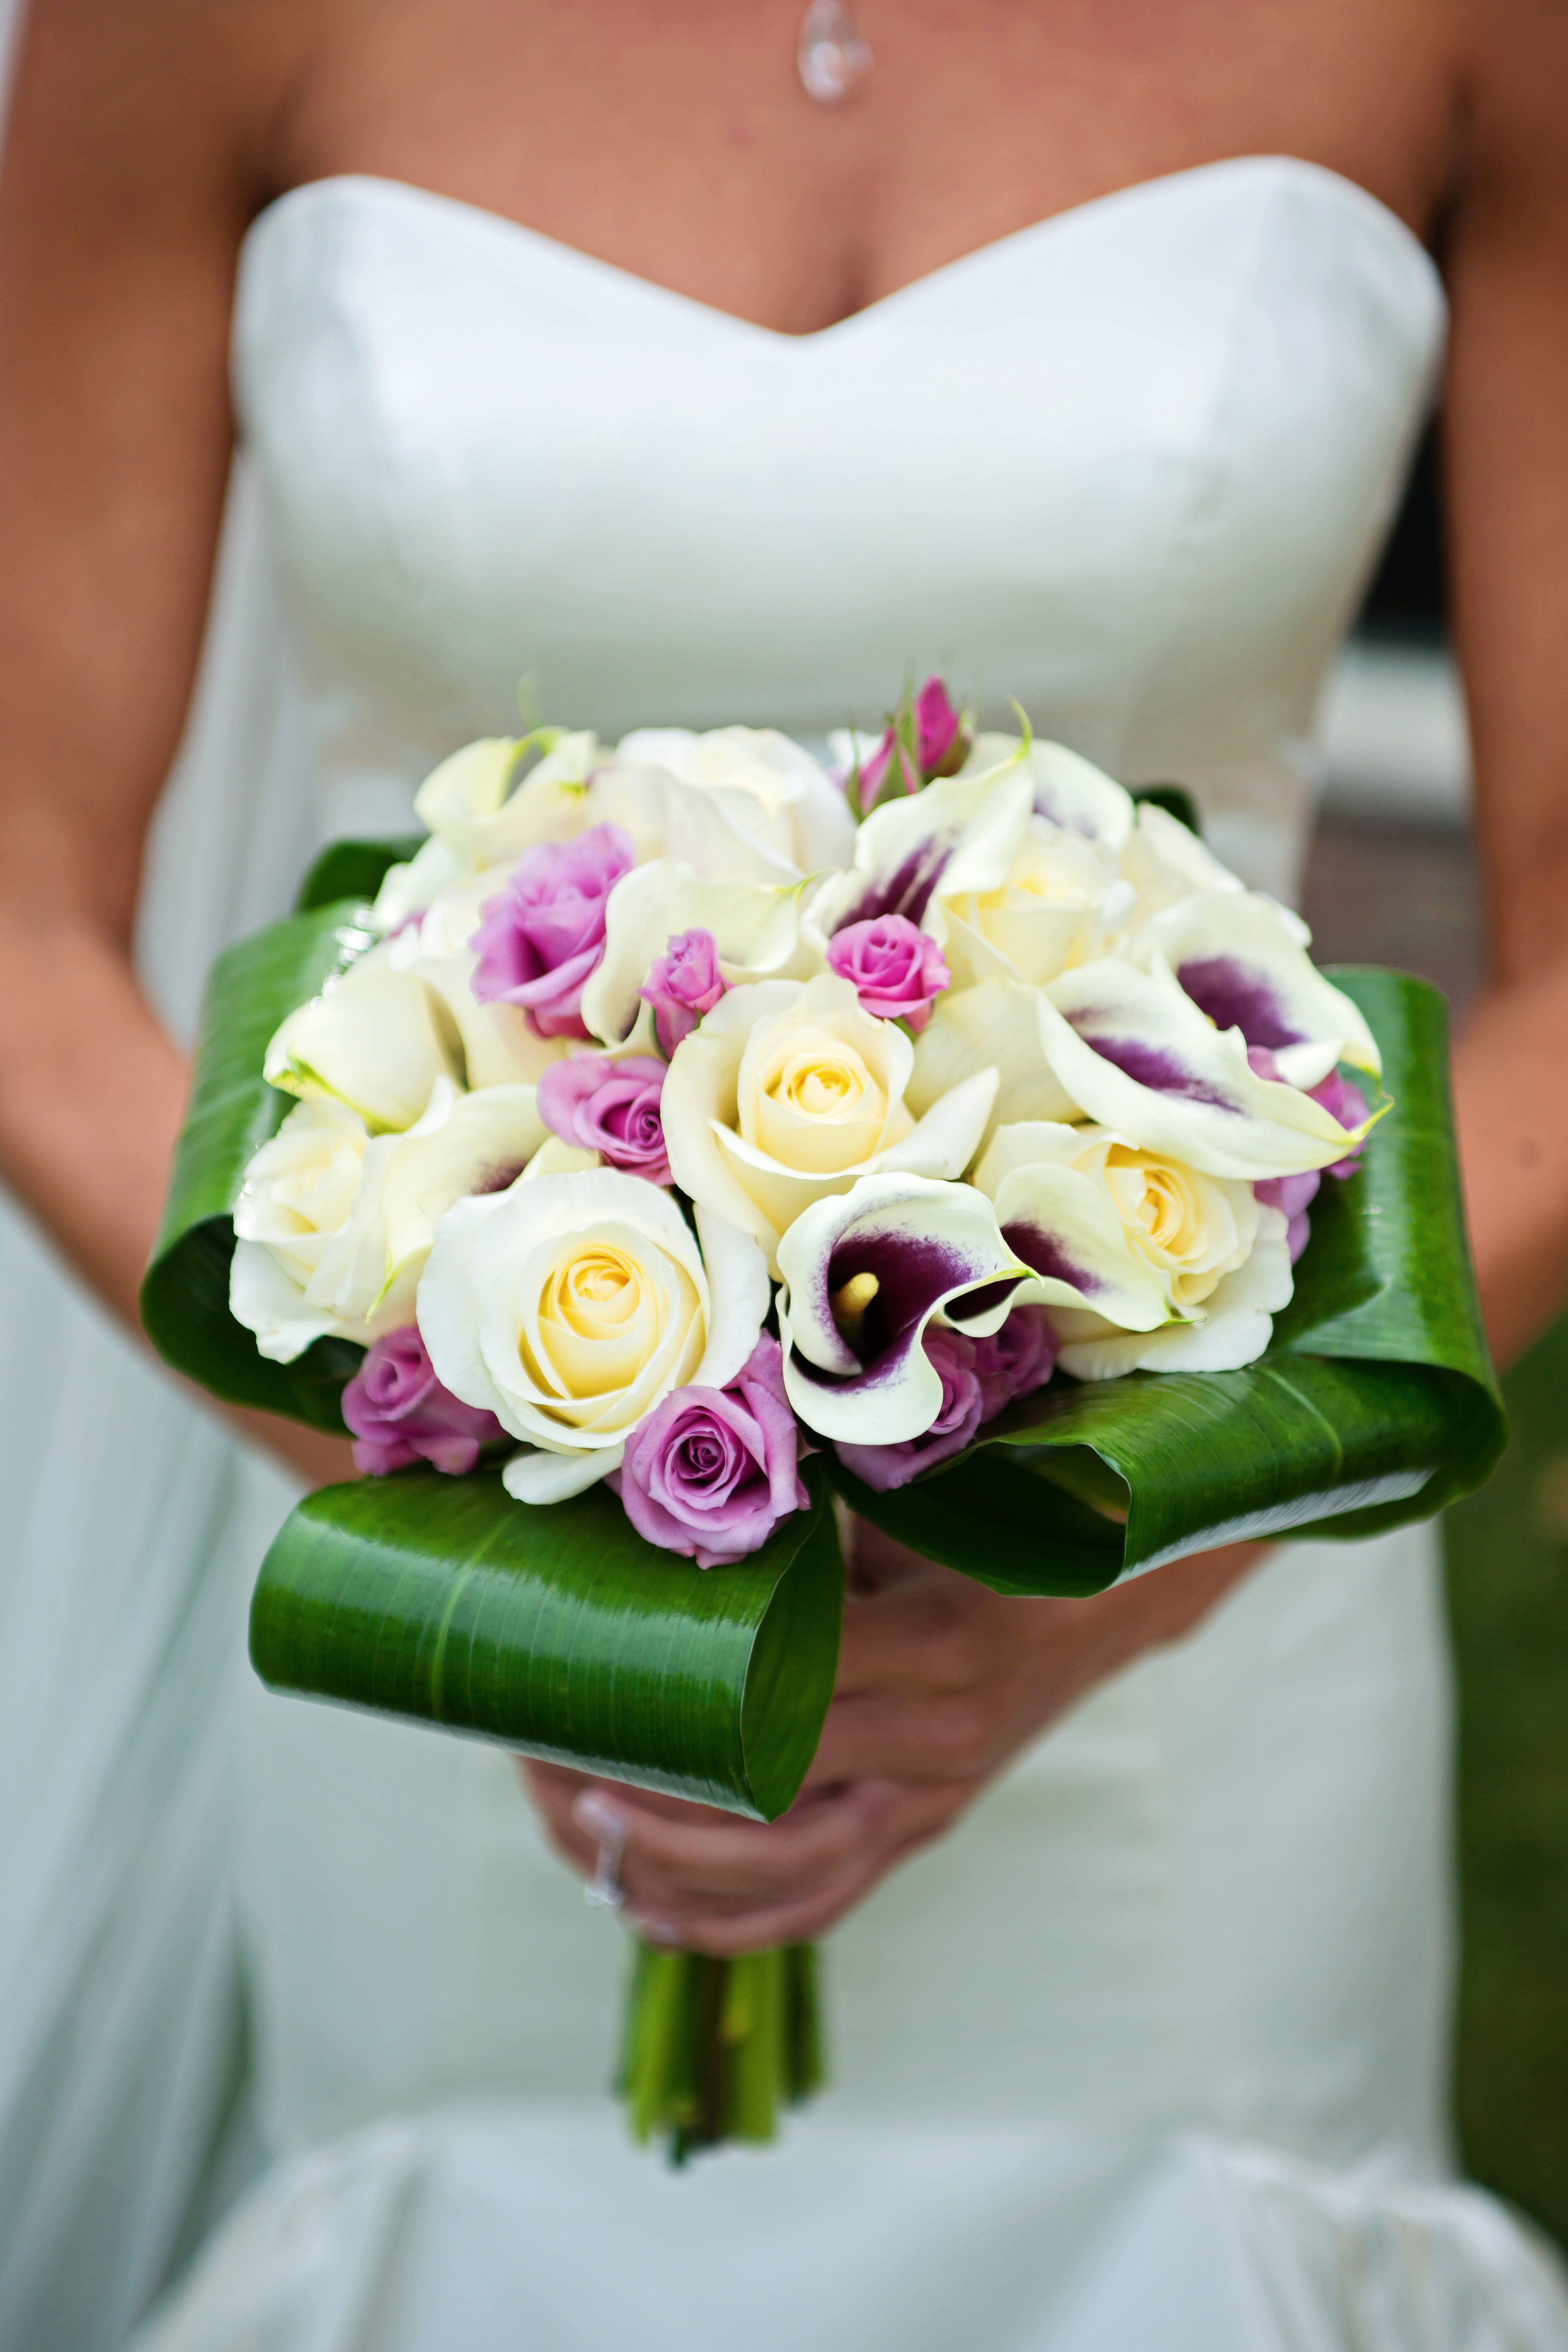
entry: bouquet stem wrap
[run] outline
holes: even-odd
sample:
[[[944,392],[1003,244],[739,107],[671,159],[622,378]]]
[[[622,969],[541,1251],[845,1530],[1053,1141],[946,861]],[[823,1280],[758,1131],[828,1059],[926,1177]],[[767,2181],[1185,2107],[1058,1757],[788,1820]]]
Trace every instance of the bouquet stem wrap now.
[[[731,2140],[764,2143],[774,2137],[781,2110],[807,2097],[824,2081],[815,1948],[800,1943],[726,1960],[639,1942],[636,1943],[617,2084],[637,2141],[664,2137],[671,2161],[679,2166],[694,2152]]]

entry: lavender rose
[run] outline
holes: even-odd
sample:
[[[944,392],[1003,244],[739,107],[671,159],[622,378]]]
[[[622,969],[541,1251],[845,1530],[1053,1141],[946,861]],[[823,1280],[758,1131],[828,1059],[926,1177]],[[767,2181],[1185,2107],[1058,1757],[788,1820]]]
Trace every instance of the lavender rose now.
[[[655,1008],[655,1026],[659,1046],[668,1058],[724,995],[727,985],[720,972],[716,942],[710,930],[694,929],[670,938],[663,953],[655,960],[640,995]]]
[[[382,1475],[424,1459],[447,1475],[461,1475],[474,1469],[482,1444],[505,1435],[494,1414],[462,1402],[438,1381],[417,1327],[406,1326],[374,1340],[342,1398],[343,1419],[355,1438],[353,1459],[362,1475]]]
[[[634,843],[622,826],[602,823],[564,844],[542,843],[524,853],[500,895],[486,902],[471,942],[479,958],[471,986],[479,1003],[504,1002],[521,1006],[535,1034],[587,1036],[580,1009],[584,987],[605,953],[606,901],[615,885],[636,863]]]
[[[703,1569],[731,1564],[761,1548],[783,1518],[810,1503],[798,1470],[799,1428],[784,1394],[780,1343],[764,1334],[737,1376],[722,1390],[693,1385],[673,1391],[640,1423],[627,1444],[621,1470],[611,1476],[633,1527],[648,1541],[694,1559]]]
[[[882,1492],[906,1485],[920,1473],[962,1452],[973,1438],[985,1415],[985,1401],[976,1364],[977,1344],[955,1330],[929,1328],[922,1338],[925,1353],[942,1380],[942,1402],[935,1418],[921,1437],[895,1444],[869,1446],[839,1442],[836,1450],[845,1467],[874,1491]]]
[[[904,915],[888,914],[852,923],[835,933],[826,950],[829,969],[857,988],[863,1011],[884,1019],[902,1018],[916,1034],[930,1022],[933,999],[950,985],[952,975],[935,942]]]
[[[573,1055],[551,1066],[538,1082],[537,1108],[543,1122],[566,1142],[598,1152],[608,1165],[662,1185],[672,1181],[658,1108],[667,1065],[649,1055],[630,1055],[618,1059],[596,1054]]]
[[[990,1421],[1014,1400],[1032,1393],[1051,1379],[1058,1344],[1045,1309],[1037,1306],[1016,1307],[996,1334],[973,1341],[974,1369],[983,1392],[982,1424]]]

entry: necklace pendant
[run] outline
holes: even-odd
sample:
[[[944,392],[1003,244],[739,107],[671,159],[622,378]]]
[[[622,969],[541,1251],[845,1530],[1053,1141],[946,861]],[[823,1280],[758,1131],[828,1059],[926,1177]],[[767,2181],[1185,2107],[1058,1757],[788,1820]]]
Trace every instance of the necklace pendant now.
[[[873,62],[871,49],[843,0],[812,0],[802,26],[797,51],[798,70],[803,86],[812,99],[823,104],[837,104],[852,97],[868,78]]]

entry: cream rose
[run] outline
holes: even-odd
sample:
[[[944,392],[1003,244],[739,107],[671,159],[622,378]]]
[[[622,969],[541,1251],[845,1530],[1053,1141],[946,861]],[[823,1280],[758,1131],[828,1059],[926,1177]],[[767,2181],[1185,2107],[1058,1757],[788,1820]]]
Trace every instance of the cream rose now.
[[[676,1051],[664,1086],[660,1113],[674,1181],[698,1202],[756,1237],[776,1273],[778,1243],[802,1211],[821,1197],[847,1192],[865,1174],[895,1171],[947,1180],[960,1175],[979,1145],[996,1087],[994,1069],[973,1071],[915,1118],[904,1099],[914,1062],[910,1041],[898,1024],[865,1013],[852,983],[826,973],[805,982],[778,982],[732,989]]]
[[[438,1078],[425,1117],[405,1134],[373,1138],[356,1112],[332,1099],[309,1099],[289,1114],[278,1134],[251,1158],[233,1216],[237,1241],[230,1274],[230,1311],[256,1336],[259,1352],[274,1361],[292,1361],[317,1338],[331,1335],[364,1343],[413,1319],[416,1284],[439,1219],[461,1195],[512,1180],[547,1139],[531,1087],[495,1087],[479,1095],[461,1095],[445,1077]]]
[[[1290,1297],[1289,1260],[1276,1264],[1284,1224],[1277,1211],[1259,1206],[1250,1182],[1210,1177],[1168,1156],[1134,1147],[1104,1128],[1026,1122],[999,1128],[975,1172],[975,1182],[991,1199],[1006,1244],[1037,1272],[1031,1296],[1048,1307],[1065,1347],[1062,1361],[1078,1377],[1099,1378],[1142,1364],[1166,1368],[1227,1369],[1251,1360],[1268,1341],[1268,1314]]]
[[[697,1238],[666,1192],[637,1177],[599,1170],[522,1181],[504,1194],[461,1201],[441,1220],[417,1292],[417,1320],[437,1375],[454,1395],[495,1413],[508,1432],[536,1450],[515,1457],[504,1475],[508,1490],[523,1502],[562,1500],[617,1468],[632,1429],[673,1389],[694,1382],[721,1388],[739,1371],[756,1342],[770,1298],[762,1254],[750,1237],[699,1208]]]
[[[939,892],[937,901],[946,924],[937,928],[944,953],[960,987],[1001,975],[1043,986],[1070,966],[1103,953],[1108,940],[1118,935],[1135,904],[1135,891],[1117,877],[1112,861],[1096,844],[1039,815],[1030,816],[998,886],[949,895]]]
[[[779,885],[849,863],[856,830],[843,794],[810,753],[778,730],[731,726],[701,733],[676,728],[638,730],[626,737],[593,781],[595,815],[624,824],[638,845],[639,863],[658,856],[679,860],[704,879]]]

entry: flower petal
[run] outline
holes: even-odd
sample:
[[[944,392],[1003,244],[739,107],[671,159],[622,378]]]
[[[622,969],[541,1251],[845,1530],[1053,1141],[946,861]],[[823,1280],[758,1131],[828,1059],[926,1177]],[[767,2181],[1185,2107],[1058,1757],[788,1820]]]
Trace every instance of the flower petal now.
[[[690,1383],[721,1390],[735,1379],[755,1349],[773,1296],[764,1255],[754,1238],[699,1204],[693,1213],[708,1277],[710,1303],[707,1345]]]
[[[1206,892],[1182,898],[1144,922],[1127,949],[1127,960],[1148,971],[1165,969],[1220,1031],[1239,1027],[1247,1045],[1279,1052],[1303,1046],[1331,1048],[1329,1060],[1308,1083],[1314,1083],[1342,1060],[1380,1075],[1380,1053],[1362,1013],[1312,963],[1294,919],[1261,895]]]
[[[537,1506],[552,1505],[586,1490],[621,1466],[625,1445],[588,1452],[559,1453],[541,1449],[526,1450],[512,1455],[502,1471],[502,1486],[518,1502]]]
[[[937,1000],[931,1020],[915,1042],[913,1072],[906,1097],[912,1110],[921,1114],[981,1066],[993,1066],[999,1075],[994,1114],[1009,1121],[1072,1119],[1079,1109],[1048,1059],[1042,1027],[1042,992],[1021,982],[995,978],[967,990],[952,990]]]
[[[268,1084],[302,1097],[330,1096],[359,1112],[373,1129],[398,1131],[412,1126],[426,1107],[437,1076],[456,1076],[452,1054],[431,998],[420,981],[393,966],[384,949],[376,949],[283,1022],[268,1046],[263,1070]]]
[[[926,1326],[941,1309],[956,1327],[976,1337],[1000,1327],[1028,1269],[1004,1244],[990,1204],[972,1187],[900,1174],[863,1178],[848,1194],[822,1200],[805,1212],[779,1244],[784,1284],[778,1302],[786,1392],[798,1417],[821,1435],[867,1444],[899,1443],[922,1434],[942,1406],[942,1381],[921,1345]],[[872,1286],[857,1325],[841,1325],[845,1286],[869,1276]]]
[[[634,869],[617,883],[607,901],[605,955],[583,992],[582,1012],[588,1029],[608,1045],[625,1044],[644,1007],[640,992],[651,966],[670,938],[697,928],[713,934],[723,978],[731,984],[772,979],[792,970],[800,955],[800,885],[772,886],[706,881],[679,861],[661,859]]]
[[[1148,1334],[1112,1332],[1073,1339],[1065,1336],[1057,1359],[1064,1370],[1082,1381],[1099,1381],[1140,1369],[1159,1372],[1229,1370],[1243,1368],[1261,1356],[1271,1339],[1272,1316],[1289,1303],[1294,1286],[1285,1218],[1279,1210],[1265,1207],[1260,1212],[1258,1237],[1247,1262],[1221,1280],[1202,1309],[1201,1319],[1169,1325]]]
[[[998,1223],[1007,1246],[1034,1269],[1038,1279],[1019,1296],[1019,1302],[1091,1309],[1120,1328],[1150,1332],[1169,1319],[1164,1286],[1156,1270],[1130,1251],[1124,1228],[1103,1186],[1082,1171],[1049,1162],[1014,1169],[1003,1177],[993,1198]]]
[[[1147,973],[1121,959],[1107,959],[1068,972],[1039,995],[1042,1038],[1055,1074],[1086,1113],[1142,1148],[1164,1153],[1212,1176],[1253,1181],[1330,1165],[1367,1129],[1345,1129],[1306,1093],[1254,1076],[1239,1030],[1218,1031],[1167,974]]]

